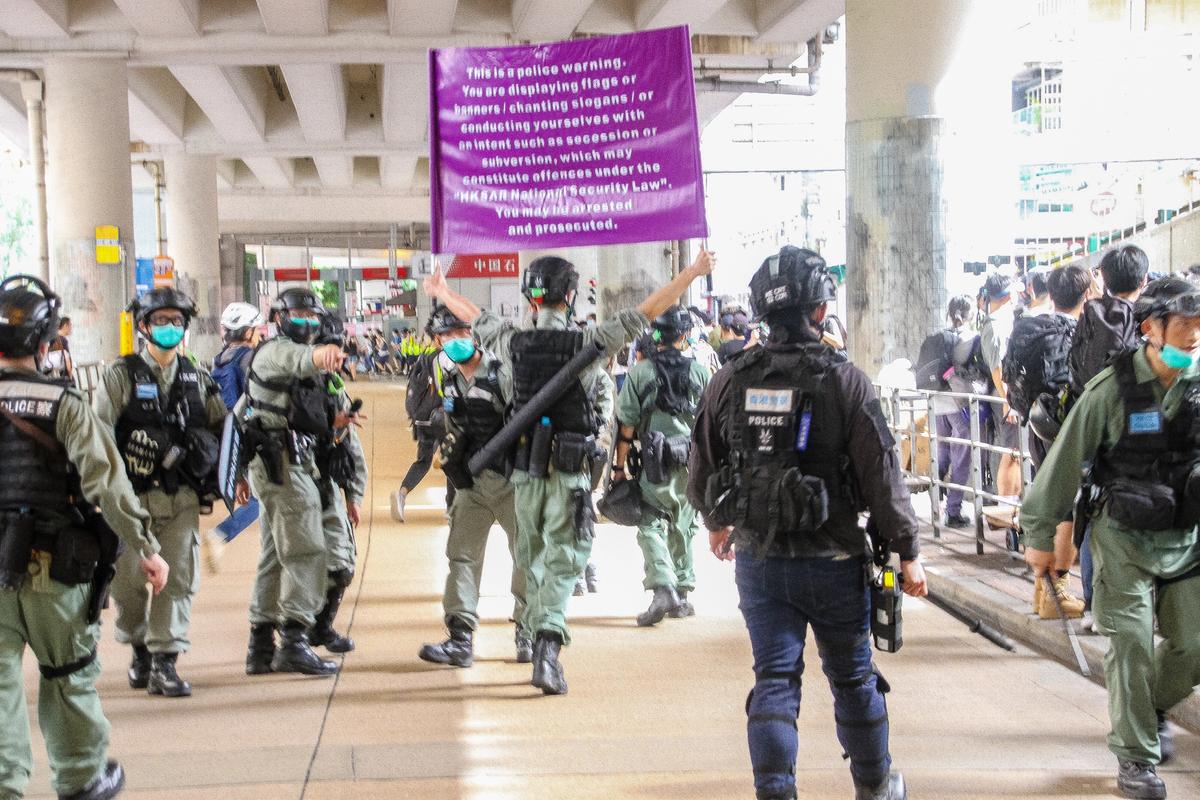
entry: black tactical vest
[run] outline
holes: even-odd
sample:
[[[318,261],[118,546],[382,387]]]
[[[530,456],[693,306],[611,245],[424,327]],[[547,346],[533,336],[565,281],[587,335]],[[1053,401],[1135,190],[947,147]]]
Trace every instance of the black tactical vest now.
[[[4,416],[0,416],[0,504],[0,510],[11,511],[27,508],[36,511],[65,515],[69,513],[79,490],[78,481],[72,466],[61,448],[53,452],[17,427]],[[33,374],[2,372],[0,376],[0,406],[10,414],[32,425],[57,443],[56,423],[61,400],[67,390],[61,384]]]
[[[130,397],[116,425],[116,443],[126,463],[126,470],[135,491],[140,494],[154,488],[174,495],[182,484],[179,469],[184,464],[187,445],[186,429],[207,429],[207,413],[198,370],[189,359],[177,355],[176,376],[167,396],[163,397],[155,374],[140,355],[126,355],[122,359],[131,382]],[[174,446],[180,448],[172,469],[163,469],[163,461]]]
[[[1165,527],[1189,527],[1197,522],[1198,487],[1191,475],[1200,463],[1200,384],[1188,389],[1182,406],[1173,418],[1167,419],[1150,383],[1141,384],[1137,382],[1133,360],[1136,353],[1126,352],[1112,362],[1123,405],[1123,430],[1120,439],[1111,447],[1097,456],[1093,469],[1093,481],[1114,497],[1128,492],[1148,499],[1161,492],[1164,501],[1175,501],[1175,518],[1168,524],[1152,527],[1145,518],[1152,512],[1148,509],[1126,514],[1126,524],[1157,529]],[[1110,509],[1110,513],[1120,517],[1122,509]]]
[[[682,414],[694,415],[696,411],[696,403],[692,400],[698,388],[692,380],[691,367],[694,361],[673,346],[653,353],[650,357],[657,373],[657,388],[655,403],[659,410],[674,416]]]
[[[513,411],[518,411],[581,350],[584,340],[582,331],[536,330],[519,331],[512,337],[511,346],[514,375],[514,392]],[[594,410],[594,404],[585,391],[581,382],[576,379],[568,391],[561,396],[543,416],[549,416],[554,433],[568,432],[584,435],[595,435],[599,427]]]
[[[446,406],[450,409],[449,418],[465,439],[464,456],[468,460],[488,442],[504,424],[506,406],[501,389],[499,377],[500,361],[494,360],[480,365],[484,374],[477,373],[474,384],[463,397],[456,381],[447,381],[443,389],[445,398],[452,402]]]
[[[844,409],[831,378],[840,360],[823,344],[757,346],[736,357],[723,418],[730,422],[731,478],[718,513],[724,523],[736,526],[739,547],[762,554],[791,556],[830,551],[855,552],[863,547],[857,524],[858,505],[850,471]]]
[[[278,414],[286,419],[288,428],[315,437],[327,435],[333,422],[324,379],[295,378],[276,380],[262,377],[254,368],[254,362],[261,350],[276,341],[291,341],[286,339],[273,339],[258,346],[250,363],[248,394],[250,407]],[[285,393],[289,397],[287,406],[279,406],[256,397],[255,385],[274,392]]]

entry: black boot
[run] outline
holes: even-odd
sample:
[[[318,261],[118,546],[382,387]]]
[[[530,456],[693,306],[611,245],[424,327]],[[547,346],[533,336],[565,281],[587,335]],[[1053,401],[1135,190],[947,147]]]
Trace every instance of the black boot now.
[[[1122,796],[1134,800],[1165,800],[1167,793],[1165,785],[1161,778],[1156,774],[1155,766],[1147,763],[1123,760],[1119,759],[1118,788]]]
[[[275,639],[276,625],[272,623],[257,623],[252,625],[249,640],[245,666],[246,675],[255,675],[268,674],[272,671],[271,664],[276,650]]]
[[[515,633],[515,643],[516,659],[517,663],[524,664],[532,663],[534,646],[530,638],[519,629]]]
[[[270,667],[273,672],[295,672],[307,675],[328,676],[337,672],[339,668],[337,662],[320,659],[310,647],[306,633],[307,626],[297,620],[288,620],[283,626],[280,646],[273,657]]]
[[[563,640],[557,632],[539,631],[534,645],[533,660],[532,685],[541,689],[546,695],[561,695],[567,693],[567,685],[562,667],[558,659]]]
[[[894,771],[877,786],[871,787],[855,782],[856,795],[854,800],[906,800],[907,796],[905,783],[902,775]]]
[[[452,618],[448,623],[449,637],[441,643],[423,645],[418,654],[419,658],[428,662],[466,668],[473,666],[473,632],[456,618]]]
[[[178,675],[176,669],[177,653],[153,653],[152,658],[152,665],[147,688],[150,695],[160,695],[173,698],[190,696],[192,692],[190,684]]]
[[[1159,764],[1164,765],[1173,758],[1174,752],[1174,744],[1173,735],[1168,726],[1165,712],[1161,711],[1156,711],[1157,719],[1157,727],[1160,749],[1160,759]]]
[[[588,562],[585,568],[584,577],[587,591],[590,593],[598,593],[598,579],[596,566],[592,563]]]
[[[335,585],[328,589],[326,596],[326,604],[317,615],[313,627],[309,633],[309,640],[312,646],[323,646],[332,653],[346,653],[354,650],[355,646],[353,640],[338,633],[333,627],[333,621],[336,616],[345,592],[345,586]]]
[[[688,600],[688,590],[680,590],[677,592],[680,603],[676,608],[667,613],[670,618],[683,618],[695,616],[695,611],[694,607]]]
[[[139,690],[147,688],[151,670],[151,655],[145,645],[133,645],[133,655],[127,675],[130,688]]]
[[[59,800],[108,800],[117,796],[124,787],[125,775],[121,766],[118,762],[109,760],[103,773],[82,790],[74,793],[58,795]]]
[[[661,622],[668,613],[680,606],[680,600],[674,588],[666,585],[666,587],[654,587],[653,596],[648,609],[637,617],[637,626],[642,627],[651,626]]]

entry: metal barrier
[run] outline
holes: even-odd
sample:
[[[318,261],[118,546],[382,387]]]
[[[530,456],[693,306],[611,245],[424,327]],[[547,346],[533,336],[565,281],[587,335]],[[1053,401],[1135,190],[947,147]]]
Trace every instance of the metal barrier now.
[[[90,404],[94,399],[94,394],[99,384],[106,362],[101,361],[74,365],[74,380],[76,388],[86,393]]]
[[[1019,426],[1018,450],[994,445],[984,439],[981,412],[987,406],[997,418],[1002,413],[1003,399],[989,395],[909,389],[876,385],[890,427],[896,440],[897,455],[904,464],[904,442],[908,443],[910,457],[905,477],[910,486],[922,487],[928,491],[935,539],[941,538],[943,527],[941,512],[941,489],[963,491],[965,500],[969,497],[974,508],[976,552],[981,555],[986,544],[984,502],[1011,507],[1019,514],[1020,503],[986,490],[984,486],[983,453],[994,453],[1021,459],[1022,495],[1032,479],[1032,461],[1029,454],[1029,434],[1026,426]],[[970,416],[970,439],[938,435],[936,423],[937,414],[933,412],[935,398],[964,402]],[[970,485],[957,484],[941,478],[939,467],[939,447],[943,445],[962,445],[970,448]],[[927,470],[922,474],[917,444],[923,440],[929,441],[929,456]],[[917,424],[923,415],[926,420],[926,431],[920,431]],[[1006,542],[1007,550],[1015,552],[1017,544],[1010,540]]]

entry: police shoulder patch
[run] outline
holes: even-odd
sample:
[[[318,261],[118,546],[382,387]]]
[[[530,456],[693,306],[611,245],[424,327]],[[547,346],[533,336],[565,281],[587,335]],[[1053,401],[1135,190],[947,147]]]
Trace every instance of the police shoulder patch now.
[[[792,411],[796,391],[789,388],[779,389],[757,388],[752,387],[746,388],[744,410],[748,412],[767,413],[788,413]]]

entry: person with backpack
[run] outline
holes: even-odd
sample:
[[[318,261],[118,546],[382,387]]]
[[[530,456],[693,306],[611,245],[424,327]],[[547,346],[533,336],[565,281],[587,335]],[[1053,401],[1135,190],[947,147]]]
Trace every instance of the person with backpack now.
[[[399,489],[391,494],[391,516],[395,522],[405,522],[405,505],[407,496],[424,478],[430,469],[444,430],[444,419],[442,412],[444,401],[444,359],[449,360],[440,349],[414,356],[409,375],[405,402],[414,438],[418,446],[417,458],[413,461]],[[455,489],[453,481],[447,480],[446,504],[448,510],[453,504]]]
[[[1007,392],[1003,377],[1003,360],[1008,350],[1016,318],[1017,308],[1012,294],[1021,284],[1015,284],[1009,276],[1002,273],[992,273],[985,282],[982,290],[985,311],[980,329],[980,349],[992,379],[992,393],[999,399],[990,406],[995,432],[992,444],[1014,451],[1019,449],[1018,414],[1010,406],[1006,398]],[[1021,491],[1021,474],[1019,457],[998,454],[993,457],[992,472],[995,477],[996,493],[1016,503]]]
[[[213,360],[212,377],[220,388],[221,399],[231,411],[247,388],[249,363],[261,338],[259,327],[264,321],[261,312],[251,304],[243,302],[234,302],[227,306],[220,317],[225,345]]]
[[[931,334],[922,343],[915,370],[917,388],[942,392],[956,391],[948,381],[956,370],[955,353],[968,332],[973,316],[973,304],[969,296],[963,295],[952,298],[948,306],[949,327]],[[970,414],[966,402],[936,395],[931,398],[930,411],[934,416],[937,436],[970,439]],[[952,483],[966,485],[970,476],[970,446],[948,443],[938,447],[939,476],[949,475]],[[945,525],[951,528],[965,528],[971,523],[962,513],[963,490],[951,489],[946,492]]]
[[[1077,399],[1083,394],[1088,383],[1105,368],[1115,355],[1136,349],[1141,337],[1135,318],[1135,305],[1147,284],[1149,276],[1149,260],[1145,252],[1135,245],[1124,245],[1108,250],[1101,259],[1099,270],[1105,289],[1105,296],[1085,303],[1068,358],[1072,398]],[[1080,545],[1080,564],[1084,595],[1084,617],[1081,625],[1086,631],[1092,628],[1093,563],[1091,555],[1089,527]]]

